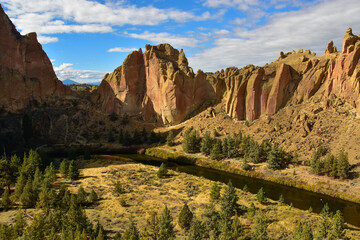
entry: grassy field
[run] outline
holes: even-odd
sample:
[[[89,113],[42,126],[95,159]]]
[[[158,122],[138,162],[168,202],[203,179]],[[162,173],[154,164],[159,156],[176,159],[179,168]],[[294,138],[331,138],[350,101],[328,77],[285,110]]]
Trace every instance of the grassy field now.
[[[100,198],[97,204],[86,209],[86,213],[92,222],[100,222],[111,235],[118,231],[123,232],[130,218],[132,216],[140,229],[144,226],[145,220],[151,211],[156,211],[160,214],[166,204],[171,213],[175,227],[177,239],[185,239],[186,235],[177,223],[178,216],[183,205],[187,203],[198,219],[202,219],[202,213],[210,202],[209,193],[214,182],[206,179],[174,171],[169,171],[169,175],[165,178],[159,179],[156,174],[159,168],[116,159],[94,159],[85,161],[79,161],[81,176],[79,180],[72,182],[60,178],[57,184],[66,183],[71,191],[76,193],[79,186],[83,186],[87,193],[94,189]],[[238,203],[242,209],[247,209],[253,202],[257,208],[264,210],[269,222],[268,230],[270,239],[291,239],[296,226],[300,220],[310,222],[314,227],[319,215],[294,208],[269,199],[264,205],[257,202],[256,196],[238,189],[237,194],[239,198]],[[250,235],[251,227],[253,220],[242,213],[239,218],[244,227],[245,235]],[[0,213],[0,222],[12,222],[17,210],[11,210],[7,212]],[[360,239],[360,231],[347,229],[345,234],[352,239]],[[114,185],[119,180],[125,191],[120,195],[114,191]],[[39,210],[29,209],[28,214],[34,214]],[[225,184],[218,183],[224,191]],[[220,206],[217,202],[216,207],[220,211]]]

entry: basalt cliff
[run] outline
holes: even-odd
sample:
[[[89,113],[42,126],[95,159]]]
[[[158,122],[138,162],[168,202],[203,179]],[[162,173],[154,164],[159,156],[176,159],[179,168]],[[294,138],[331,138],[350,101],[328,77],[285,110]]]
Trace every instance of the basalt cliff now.
[[[29,103],[34,101],[39,102],[43,101],[47,96],[65,96],[72,91],[63,85],[57,78],[52,65],[48,57],[42,48],[41,44],[37,41],[37,37],[36,33],[30,33],[24,36],[18,32],[0,5],[0,106],[3,110],[15,112],[24,109]]]
[[[103,110],[108,113],[113,112],[117,113],[140,114],[147,120],[157,119],[164,124],[175,124],[181,122],[204,106],[220,101],[224,103],[227,114],[235,119],[252,121],[264,115],[272,115],[285,106],[300,104],[313,98],[328,99],[332,94],[343,98],[355,108],[360,110],[359,87],[360,74],[359,70],[360,38],[354,35],[349,27],[344,37],[342,51],[338,52],[331,41],[328,45],[323,56],[317,56],[309,50],[300,50],[287,53],[280,52],[280,56],[276,61],[261,67],[250,65],[240,68],[232,67],[213,73],[205,73],[200,70],[195,74],[190,67],[183,51],[179,51],[166,44],[155,46],[147,45],[145,53],[140,50],[132,53],[127,57],[123,64],[112,73],[105,76],[99,88],[98,95],[98,100]]]

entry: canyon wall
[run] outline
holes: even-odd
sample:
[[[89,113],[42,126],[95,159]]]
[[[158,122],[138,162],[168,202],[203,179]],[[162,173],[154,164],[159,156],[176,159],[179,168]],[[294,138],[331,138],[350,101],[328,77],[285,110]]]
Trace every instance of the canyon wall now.
[[[0,5],[0,108],[9,111],[15,112],[24,108],[32,101],[40,102],[48,96],[65,96],[72,91],[63,85],[57,78],[52,65],[48,57],[42,48],[41,44],[37,41],[37,37],[36,33],[30,33],[24,36],[19,33]]]

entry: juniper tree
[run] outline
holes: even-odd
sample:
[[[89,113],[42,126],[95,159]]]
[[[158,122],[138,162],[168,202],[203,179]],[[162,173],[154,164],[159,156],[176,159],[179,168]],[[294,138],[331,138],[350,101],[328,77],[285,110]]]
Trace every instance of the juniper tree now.
[[[20,201],[24,208],[30,208],[34,206],[35,206],[37,196],[35,195],[33,190],[31,178],[29,178],[25,186],[24,187],[23,191],[20,197]]]
[[[325,239],[329,236],[329,232],[331,227],[331,220],[330,222],[331,217],[331,213],[330,213],[328,204],[326,203],[323,208],[320,214],[320,220],[318,221],[317,230],[317,235],[316,235],[318,239]]]
[[[90,203],[94,203],[98,200],[98,196],[94,190],[92,189],[90,193],[88,198]]]
[[[207,156],[210,155],[210,152],[212,148],[213,140],[211,137],[209,132],[206,132],[204,136],[201,141],[201,142],[200,146],[201,145],[200,149],[201,153]]]
[[[178,219],[178,223],[181,228],[187,230],[189,230],[191,223],[191,222],[193,218],[193,214],[186,203],[185,203],[182,208],[179,215]]]
[[[337,160],[338,164],[337,165],[337,176],[342,179],[344,179],[348,178],[349,174],[349,169],[350,167],[348,159],[348,155],[347,152],[341,151],[338,155]]]
[[[220,187],[216,181],[212,186],[210,194],[210,199],[214,200],[218,200],[220,198],[220,194],[221,186]]]
[[[63,176],[61,177],[66,177],[68,175],[69,165],[68,161],[66,159],[62,159],[64,160],[61,162],[59,170],[61,175]]]
[[[264,187],[261,187],[258,192],[256,196],[259,203],[264,204],[266,201],[266,194],[263,188]]]
[[[45,180],[46,178],[49,182],[53,183],[52,182],[56,181],[57,176],[56,175],[56,171],[52,162],[51,161],[50,165],[45,168]]]
[[[70,179],[73,180],[77,180],[79,177],[79,171],[76,165],[74,160],[72,160],[69,165],[69,167],[68,174]]]
[[[231,217],[236,213],[236,212],[238,197],[236,194],[236,190],[233,186],[231,181],[230,179],[226,187],[223,195],[220,199],[221,211],[221,216],[223,224],[226,224],[228,228],[229,226]]]
[[[215,160],[220,160],[222,158],[221,153],[222,153],[221,148],[221,140],[217,139],[218,140],[214,140],[214,143],[210,152],[210,157]]]
[[[220,214],[217,212],[213,203],[211,203],[211,204],[207,206],[203,214],[203,218],[204,234],[206,238],[210,238],[211,236],[215,237],[218,236],[219,232],[219,226],[220,218]]]
[[[331,239],[342,239],[345,237],[344,224],[344,219],[342,215],[341,211],[337,210],[335,214],[332,219],[331,225],[331,229],[329,233]]]
[[[203,236],[203,227],[200,221],[199,221],[194,217],[191,222],[189,229],[188,236],[188,240],[200,240],[204,239]]]
[[[167,175],[167,171],[166,167],[164,163],[162,163],[159,168],[157,174],[158,178],[162,178],[166,176]]]
[[[182,145],[183,150],[187,153],[196,153],[200,151],[200,145],[201,139],[199,136],[198,132],[189,128],[190,129],[187,129],[184,135],[184,137]]]
[[[81,185],[78,189],[77,194],[77,200],[80,205],[86,205],[87,203],[87,194],[83,187]]]
[[[2,205],[5,210],[6,210],[10,207],[12,203],[10,199],[10,197],[9,190],[6,188],[3,193],[2,196]]]
[[[268,238],[267,228],[268,226],[267,219],[263,212],[262,211],[258,211],[255,216],[254,219],[254,223],[252,227],[251,234],[251,239],[254,240],[267,240]]]
[[[173,131],[169,131],[166,139],[166,144],[169,146],[173,146],[175,145],[174,141],[175,137]]]
[[[146,220],[145,225],[142,229],[140,233],[141,239],[147,239],[156,240],[158,239],[159,229],[159,218],[156,211],[151,211],[149,216]]]
[[[129,222],[125,231],[122,237],[122,240],[139,240],[139,232],[137,227],[132,217],[130,217]]]
[[[170,212],[165,204],[165,207],[160,217],[159,226],[159,233],[158,238],[159,240],[163,240],[174,239],[175,237],[174,226],[172,222],[172,218]]]

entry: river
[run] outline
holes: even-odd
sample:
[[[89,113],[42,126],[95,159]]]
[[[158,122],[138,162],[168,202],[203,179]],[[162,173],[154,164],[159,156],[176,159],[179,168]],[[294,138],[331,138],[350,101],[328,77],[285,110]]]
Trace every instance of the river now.
[[[319,213],[323,207],[325,203],[328,203],[329,207],[332,212],[339,210],[343,213],[345,222],[349,223],[360,228],[360,204],[336,198],[330,196],[283,185],[263,180],[217,170],[190,165],[183,165],[172,162],[166,162],[167,168],[178,171],[197,176],[200,176],[211,180],[226,183],[228,183],[230,179],[234,187],[241,189],[246,185],[247,185],[249,192],[256,194],[261,187],[263,187],[267,197],[273,200],[278,200],[282,194],[286,204],[291,204],[296,208],[307,210],[311,207],[315,213]],[[162,160],[147,156],[133,154],[135,155],[120,155],[131,159],[137,162],[150,165],[160,166]]]

